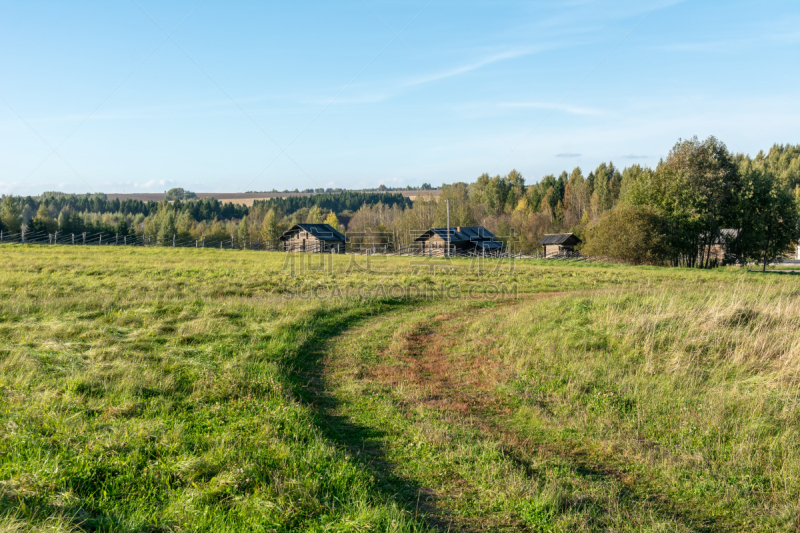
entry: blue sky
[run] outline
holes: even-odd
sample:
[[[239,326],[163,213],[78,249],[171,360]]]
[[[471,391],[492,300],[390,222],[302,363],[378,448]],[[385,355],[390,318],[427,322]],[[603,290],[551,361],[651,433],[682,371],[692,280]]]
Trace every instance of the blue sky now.
[[[70,192],[160,192],[175,186],[206,192],[335,187],[399,186],[474,180],[480,173],[504,174],[515,167],[530,181],[580,165],[587,172],[608,159],[621,167],[635,163],[654,165],[680,137],[717,135],[732,151],[753,154],[776,143],[800,143],[800,4],[796,0],[728,1],[582,1],[365,0],[274,2],[170,1],[41,2],[0,2],[0,193],[36,194],[49,189]]]

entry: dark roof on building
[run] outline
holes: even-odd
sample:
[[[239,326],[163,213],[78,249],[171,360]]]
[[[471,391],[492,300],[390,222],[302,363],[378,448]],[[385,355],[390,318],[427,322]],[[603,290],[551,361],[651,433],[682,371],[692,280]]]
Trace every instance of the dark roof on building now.
[[[716,244],[721,244],[736,240],[739,235],[739,229],[720,229],[719,239],[718,237]]]
[[[450,243],[465,242],[498,241],[496,236],[484,227],[480,226],[470,227],[454,227],[449,227]],[[448,228],[432,228],[416,238],[414,242],[428,241],[434,234],[446,241],[448,238]]]
[[[341,233],[328,224],[310,224],[305,223],[301,224],[297,224],[281,235],[280,240],[284,241],[290,238],[292,234],[301,231],[305,231],[320,240],[325,241],[346,241],[346,237]]]
[[[572,233],[565,233],[563,234],[545,234],[543,238],[537,243],[541,245],[573,245],[580,244],[582,241]]]
[[[476,247],[480,248],[484,250],[499,250],[504,248],[503,242],[498,241],[479,241],[475,243]]]

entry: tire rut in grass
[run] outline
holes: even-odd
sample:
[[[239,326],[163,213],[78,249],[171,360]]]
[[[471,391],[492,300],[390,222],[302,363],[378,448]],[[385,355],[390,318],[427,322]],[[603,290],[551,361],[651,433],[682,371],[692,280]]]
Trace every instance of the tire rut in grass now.
[[[530,478],[538,476],[533,464],[545,457],[557,458],[570,464],[578,475],[590,478],[606,479],[619,485],[622,499],[643,507],[656,516],[675,521],[694,531],[705,532],[734,530],[731,524],[721,523],[697,509],[682,508],[663,494],[655,494],[632,475],[617,465],[598,462],[582,451],[548,443],[536,443],[501,425],[495,420],[511,412],[499,399],[492,389],[496,379],[493,373],[501,371],[497,363],[488,357],[478,358],[470,362],[459,361],[457,366],[447,355],[447,349],[460,341],[453,333],[464,322],[467,311],[439,315],[431,320],[417,324],[403,340],[403,345],[393,353],[405,364],[401,366],[385,366],[374,369],[371,377],[391,387],[412,385],[421,393],[413,403],[405,406],[408,410],[418,405],[462,415],[459,420],[474,427],[499,444],[505,456]],[[537,299],[557,295],[538,295]]]
[[[327,343],[320,342],[306,348],[303,363],[294,376],[303,391],[303,400],[313,411],[318,419],[316,425],[323,433],[326,439],[350,455],[375,478],[377,496],[386,501],[394,501],[421,522],[430,528],[442,531],[479,531],[460,523],[439,504],[440,496],[438,492],[398,473],[397,465],[390,461],[382,444],[390,436],[385,429],[360,423],[347,414],[347,404],[335,392],[336,385],[330,382],[330,370],[324,362],[326,355],[341,337],[356,335],[369,323],[385,319],[387,314],[408,312],[409,308],[402,306],[387,308],[385,313],[376,313],[360,316],[334,331]]]

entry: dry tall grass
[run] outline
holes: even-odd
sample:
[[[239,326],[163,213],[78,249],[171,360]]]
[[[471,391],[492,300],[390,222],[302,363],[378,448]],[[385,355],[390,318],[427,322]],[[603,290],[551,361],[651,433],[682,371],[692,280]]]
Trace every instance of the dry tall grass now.
[[[568,296],[560,301],[544,301],[496,314],[471,325],[462,352],[489,351],[504,362],[505,374],[498,378],[498,387],[524,403],[515,417],[525,432],[558,442],[566,454],[581,448],[602,463],[652,481],[652,489],[677,502],[706,509],[711,516],[754,524],[755,530],[796,530],[800,525],[800,335],[800,283],[785,277],[775,284],[745,278],[733,283],[667,283],[601,292],[590,297]],[[481,341],[489,334],[496,341],[490,344]]]

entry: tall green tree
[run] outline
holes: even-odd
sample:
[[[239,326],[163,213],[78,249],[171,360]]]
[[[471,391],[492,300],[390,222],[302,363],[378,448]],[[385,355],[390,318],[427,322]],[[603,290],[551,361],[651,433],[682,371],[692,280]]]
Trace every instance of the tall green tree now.
[[[580,168],[576,167],[572,172],[565,188],[564,200],[563,204],[564,208],[564,224],[566,228],[574,228],[580,224],[586,211],[590,204],[590,198],[588,194],[588,189]]]
[[[736,208],[741,187],[740,175],[735,161],[724,144],[714,137],[701,141],[695,137],[689,140],[680,140],[671,150],[666,160],[662,161],[653,173],[641,172],[630,184],[626,193],[627,201],[635,205],[648,205],[656,209],[664,219],[668,229],[669,247],[675,255],[675,261],[695,265],[698,261],[707,267],[710,263],[710,253],[712,244],[719,241],[722,228],[736,227]]]
[[[307,223],[318,224],[322,222],[322,211],[318,206],[314,205],[309,210],[306,220]]]
[[[163,202],[159,204],[158,210],[149,224],[146,224],[145,230],[149,237],[157,238],[157,242],[165,246],[171,246],[178,233],[175,214],[172,206],[168,202]]]
[[[737,209],[740,219],[740,245],[745,255],[761,263],[764,271],[768,263],[775,260],[783,255],[800,240],[800,227],[798,223],[798,206],[795,196],[784,185],[781,179],[768,169],[766,165],[755,165],[747,163],[742,169],[742,197]]]
[[[611,166],[601,163],[599,167],[594,171],[594,188],[592,205],[595,216],[599,216],[604,212],[612,208],[614,204],[614,197],[612,187],[612,181],[614,177],[614,170],[613,163]]]
[[[437,227],[444,227],[447,223],[447,201],[449,201],[450,217],[450,223],[452,227],[465,226],[474,226],[476,222],[473,215],[472,207],[470,203],[467,184],[462,182],[458,182],[450,185],[443,185],[441,194],[436,205],[436,211],[434,225]]]
[[[775,144],[766,155],[761,152],[756,156],[755,160],[756,164],[762,162],[771,173],[772,172],[785,188],[790,190],[796,188],[800,183],[800,145],[788,145]]]
[[[240,222],[237,229],[237,236],[240,243],[245,246],[249,246],[250,236],[250,232],[249,223],[246,214]]]
[[[275,211],[271,208],[266,214],[262,222],[261,233],[261,238],[268,246],[276,241],[280,237],[278,229],[278,223]]]
[[[27,231],[32,232],[43,232],[49,234],[53,233],[58,230],[58,225],[55,219],[51,215],[45,203],[41,203],[38,208],[36,215],[28,224]]]
[[[4,231],[10,233],[18,233],[21,229],[22,222],[21,213],[15,201],[11,196],[6,196],[0,205],[0,222],[2,225]]]

